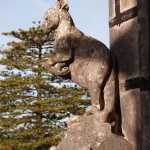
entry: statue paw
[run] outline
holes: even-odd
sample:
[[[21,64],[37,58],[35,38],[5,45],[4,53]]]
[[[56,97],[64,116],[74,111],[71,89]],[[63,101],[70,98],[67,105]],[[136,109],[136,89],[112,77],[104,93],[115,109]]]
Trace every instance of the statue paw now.
[[[79,116],[71,116],[68,121],[68,125],[70,125],[76,123],[80,121]]]
[[[45,64],[47,66],[53,66],[54,63],[53,63],[51,59],[48,59]]]
[[[66,65],[66,63],[55,63],[57,64],[52,63],[49,59],[45,64],[45,68],[51,72],[51,73],[55,75],[62,76],[67,74],[71,72],[70,71]]]
[[[108,116],[106,112],[102,111],[99,110],[101,109],[97,107],[99,106],[93,105],[91,106],[89,106],[86,110],[85,115],[87,116],[91,115],[95,115],[93,116],[97,119],[95,120],[99,120],[100,123],[106,123],[108,118]]]
[[[92,105],[90,106],[86,109],[85,114],[86,116],[93,115],[99,113],[99,111],[100,111],[96,105]]]
[[[52,148],[51,146],[49,150],[56,150],[58,148],[56,146],[52,146]]]
[[[102,112],[100,112],[95,115],[97,120],[99,120],[100,123],[107,123],[107,115]]]

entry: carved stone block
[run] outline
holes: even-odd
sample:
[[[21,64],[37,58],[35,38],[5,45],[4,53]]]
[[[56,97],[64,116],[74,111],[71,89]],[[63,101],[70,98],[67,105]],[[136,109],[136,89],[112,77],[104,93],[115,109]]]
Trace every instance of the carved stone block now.
[[[67,135],[63,139],[59,145],[57,146],[55,150],[122,150],[123,147],[123,150],[133,150],[132,145],[124,138],[123,137],[112,133],[111,128],[112,128],[111,124],[107,123],[99,123],[99,120],[93,115],[89,115],[91,116],[73,116],[69,119],[68,124]]]

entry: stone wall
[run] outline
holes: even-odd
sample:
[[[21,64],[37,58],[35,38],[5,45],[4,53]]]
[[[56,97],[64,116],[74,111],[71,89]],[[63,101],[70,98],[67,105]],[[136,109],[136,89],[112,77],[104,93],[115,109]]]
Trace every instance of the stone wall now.
[[[126,139],[131,142],[135,150],[144,150],[149,149],[150,145],[149,138],[150,140],[150,133],[149,129],[150,125],[150,95],[149,82],[150,70],[149,33],[149,0],[109,0],[110,16],[110,48],[116,55],[118,60],[119,80],[120,96],[120,100],[122,120],[122,131]]]

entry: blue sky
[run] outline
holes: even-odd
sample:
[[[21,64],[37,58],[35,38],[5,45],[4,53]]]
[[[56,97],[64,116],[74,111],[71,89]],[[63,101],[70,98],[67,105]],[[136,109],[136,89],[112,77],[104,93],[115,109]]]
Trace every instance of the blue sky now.
[[[0,46],[7,43],[7,42],[12,40],[12,38],[6,37],[1,35],[2,32],[8,32],[12,30],[16,30],[20,28],[23,29],[27,29],[32,26],[32,21],[42,21],[45,13],[47,9],[54,6],[55,4],[55,0],[3,0],[1,1],[0,10]],[[109,47],[109,43],[108,12],[108,0],[68,0],[69,2],[70,12],[72,16],[76,26],[78,28],[87,35],[95,38],[101,41]]]

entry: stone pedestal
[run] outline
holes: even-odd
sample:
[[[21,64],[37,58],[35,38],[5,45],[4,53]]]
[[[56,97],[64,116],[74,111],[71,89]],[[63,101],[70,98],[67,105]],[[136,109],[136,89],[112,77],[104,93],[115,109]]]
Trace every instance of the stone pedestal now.
[[[112,133],[111,128],[111,124],[107,123],[99,123],[99,120],[96,119],[94,115],[89,115],[91,116],[73,116],[69,119],[68,124],[67,134],[65,137],[57,147],[55,147],[55,150],[122,150],[122,148],[124,148],[123,150],[133,150],[132,145],[123,137]],[[54,147],[50,149],[50,150],[54,149]]]

